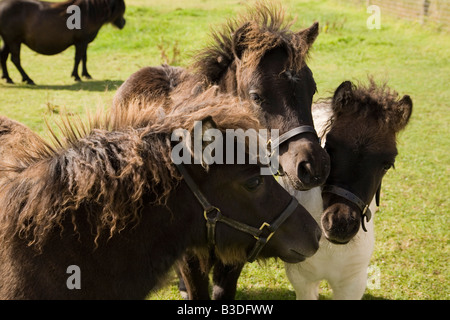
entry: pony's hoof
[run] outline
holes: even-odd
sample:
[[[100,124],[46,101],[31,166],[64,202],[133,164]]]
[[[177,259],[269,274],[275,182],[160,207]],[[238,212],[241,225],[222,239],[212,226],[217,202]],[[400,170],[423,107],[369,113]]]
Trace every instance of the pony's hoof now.
[[[83,74],[83,77],[90,80],[92,79],[92,76],[88,74]]]
[[[33,80],[29,79],[27,79],[23,81],[25,82],[29,85],[36,85]]]
[[[2,78],[3,79],[7,80],[6,81],[6,83],[10,84],[14,84],[14,83],[10,77],[8,76],[3,75]]]
[[[73,79],[77,82],[82,82],[82,79],[80,77],[76,77]]]

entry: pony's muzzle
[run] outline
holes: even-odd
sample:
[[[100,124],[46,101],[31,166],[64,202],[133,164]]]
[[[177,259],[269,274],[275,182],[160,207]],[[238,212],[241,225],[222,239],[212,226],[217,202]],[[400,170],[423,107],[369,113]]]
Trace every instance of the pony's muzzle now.
[[[122,17],[121,17],[117,19],[113,22],[113,25],[120,29],[123,29],[126,23],[126,19]]]
[[[330,172],[330,159],[328,154],[318,145],[317,146],[309,142],[304,143],[304,149],[298,153],[296,158],[297,162],[296,171],[296,175],[299,180],[299,190],[308,190],[324,184]]]

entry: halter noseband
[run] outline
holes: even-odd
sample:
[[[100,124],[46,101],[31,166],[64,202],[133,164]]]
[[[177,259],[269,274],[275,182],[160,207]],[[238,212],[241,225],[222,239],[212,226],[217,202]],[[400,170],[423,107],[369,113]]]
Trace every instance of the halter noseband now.
[[[302,125],[302,126],[297,127],[288,131],[272,141],[271,139],[267,141],[267,146],[271,153],[271,158],[275,152],[274,150],[280,146],[281,144],[298,135],[305,133],[312,133],[317,136],[317,132],[315,130],[313,126],[306,125]],[[280,176],[284,175],[284,173],[283,168],[279,164],[279,168],[275,175]],[[319,145],[320,143],[320,137],[319,139]]]
[[[367,204],[363,201],[357,196],[353,193],[345,189],[338,187],[334,185],[325,185],[323,188],[322,193],[331,193],[339,196],[353,203],[360,209],[362,217],[361,224],[362,224],[362,228],[366,233],[367,231],[365,226],[364,217],[366,218],[366,222],[369,222],[372,216],[371,210],[369,208],[369,204]]]
[[[283,143],[295,136],[305,133],[312,133],[316,135],[317,137],[317,134],[313,126],[307,125],[304,125],[297,127],[288,131],[272,141],[270,141],[271,146],[272,150],[273,150],[278,147]]]
[[[280,226],[294,211],[298,207],[298,202],[294,196],[288,205],[274,222],[270,223],[265,222],[258,228],[253,227],[225,216],[221,213],[220,209],[210,204],[195,182],[182,164],[178,164],[177,167],[184,179],[186,183],[204,209],[204,217],[206,221],[208,242],[212,246],[216,245],[215,238],[215,230],[217,222],[221,222],[226,224],[233,228],[253,236],[257,240],[253,248],[247,258],[248,262],[253,262],[265,245]]]

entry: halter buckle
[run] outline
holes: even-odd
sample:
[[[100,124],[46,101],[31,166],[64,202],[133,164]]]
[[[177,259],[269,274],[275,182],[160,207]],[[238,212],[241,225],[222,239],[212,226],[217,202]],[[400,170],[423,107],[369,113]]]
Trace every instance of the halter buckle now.
[[[265,222],[260,226],[259,230],[261,231],[259,235],[253,237],[257,240],[260,241],[261,237],[261,233],[262,233],[264,228],[267,228],[270,233],[269,234],[265,239],[265,242],[268,242],[275,232],[276,231],[272,231],[271,226],[269,223]]]
[[[204,210],[204,216],[205,220],[209,221],[214,222],[218,221],[221,215],[221,213],[220,209],[214,206],[210,206]],[[211,212],[216,212],[216,213],[215,217],[210,217],[210,213],[213,213]]]
[[[366,218],[366,222],[369,222],[371,218],[371,214],[372,215],[368,204],[366,204],[363,210],[361,216],[362,214],[361,223],[362,228],[366,233],[367,231],[367,230],[365,226],[364,218]]]

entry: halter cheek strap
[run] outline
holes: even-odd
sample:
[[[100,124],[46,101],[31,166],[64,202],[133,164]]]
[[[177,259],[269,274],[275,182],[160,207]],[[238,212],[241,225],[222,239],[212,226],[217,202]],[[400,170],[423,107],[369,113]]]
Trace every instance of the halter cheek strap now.
[[[278,218],[270,224],[265,222],[258,228],[253,227],[225,216],[221,213],[220,209],[210,204],[188,172],[182,164],[178,164],[177,167],[179,171],[182,175],[186,183],[204,209],[204,217],[206,221],[207,231],[207,238],[210,245],[215,246],[216,242],[215,231],[217,222],[222,222],[235,229],[253,236],[257,240],[247,259],[249,262],[253,262],[266,244],[275,232],[286,219],[294,212],[298,205],[298,202],[295,197],[292,197],[290,202],[286,208],[282,212]]]

